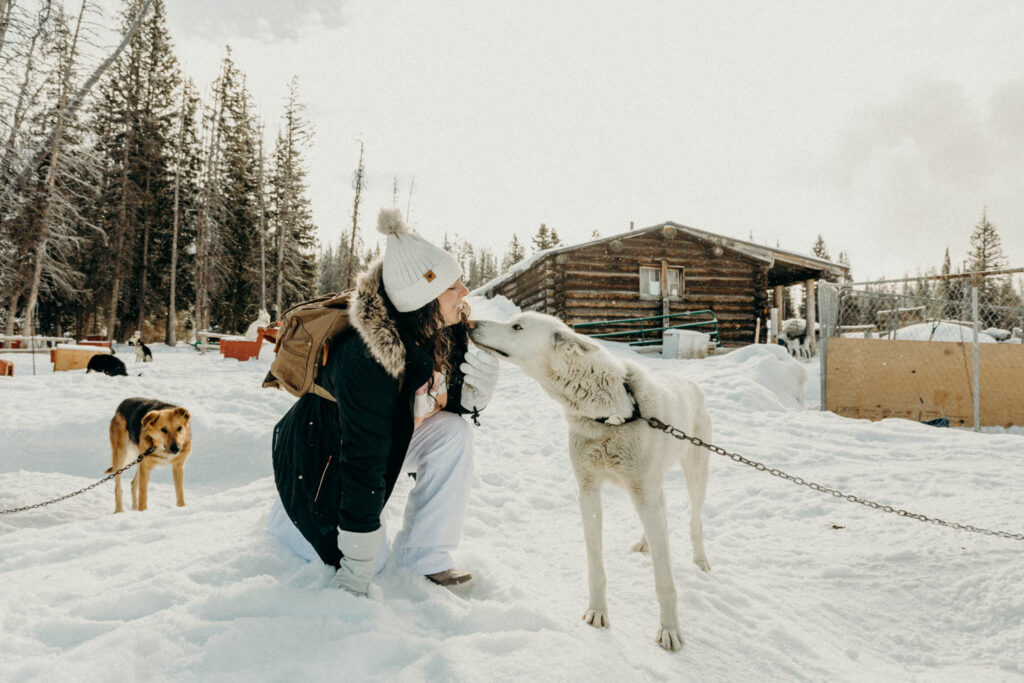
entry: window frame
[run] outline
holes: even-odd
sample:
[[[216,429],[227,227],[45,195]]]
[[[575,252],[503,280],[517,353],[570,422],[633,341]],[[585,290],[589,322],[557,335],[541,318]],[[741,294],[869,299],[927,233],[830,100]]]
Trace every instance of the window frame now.
[[[678,290],[677,294],[671,294],[663,298],[660,289],[662,264],[643,263],[638,264],[638,290],[641,301],[660,301],[666,297],[670,301],[681,301],[685,293],[685,267],[679,264],[666,264],[667,284],[671,284],[671,273],[677,273],[678,281]],[[644,291],[643,287],[645,270],[652,270],[657,278],[656,280],[659,284],[659,294],[653,294]]]

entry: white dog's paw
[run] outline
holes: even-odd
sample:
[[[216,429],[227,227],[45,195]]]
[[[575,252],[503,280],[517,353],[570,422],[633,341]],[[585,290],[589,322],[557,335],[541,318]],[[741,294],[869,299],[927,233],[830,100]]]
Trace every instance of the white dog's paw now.
[[[605,609],[588,609],[582,618],[586,623],[597,628],[605,628],[611,625]]]
[[[670,651],[677,651],[681,649],[683,645],[683,639],[677,628],[667,628],[663,626],[659,629],[656,641],[663,649]]]
[[[617,426],[621,425],[625,423],[625,418],[618,416],[610,416],[605,419],[605,425]]]
[[[631,552],[648,552],[649,548],[645,534],[638,542],[631,546]]]
[[[704,557],[694,557],[693,560],[696,565],[704,572],[710,572],[711,569],[708,560]]]

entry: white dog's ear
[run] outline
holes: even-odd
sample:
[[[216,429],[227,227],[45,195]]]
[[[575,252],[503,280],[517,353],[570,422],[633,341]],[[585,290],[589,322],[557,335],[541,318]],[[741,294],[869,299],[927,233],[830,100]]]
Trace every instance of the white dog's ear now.
[[[572,333],[567,333],[560,331],[553,332],[553,348],[557,351],[572,352],[580,355],[596,351],[599,347],[579,335]]]

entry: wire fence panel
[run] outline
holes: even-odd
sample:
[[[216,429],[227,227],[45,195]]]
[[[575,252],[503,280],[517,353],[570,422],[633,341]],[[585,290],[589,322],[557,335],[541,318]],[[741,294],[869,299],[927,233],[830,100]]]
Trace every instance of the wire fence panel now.
[[[998,425],[1024,425],[1024,286],[1020,268],[994,272],[863,283],[819,283],[819,317],[821,324],[822,408],[847,416],[877,419],[890,416],[967,426]]]

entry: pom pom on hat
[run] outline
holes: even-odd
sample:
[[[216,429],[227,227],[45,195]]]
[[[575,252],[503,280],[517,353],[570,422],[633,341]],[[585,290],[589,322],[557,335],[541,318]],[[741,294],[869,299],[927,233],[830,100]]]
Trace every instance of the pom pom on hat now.
[[[403,222],[400,210],[396,208],[390,209],[381,209],[379,213],[377,227],[378,232],[385,235],[404,235],[410,232],[408,226]]]
[[[461,266],[452,255],[412,232],[404,222],[398,209],[381,209],[378,218],[378,231],[388,237],[383,260],[383,281],[386,294],[398,311],[407,312],[419,309],[438,297],[462,276]]]

